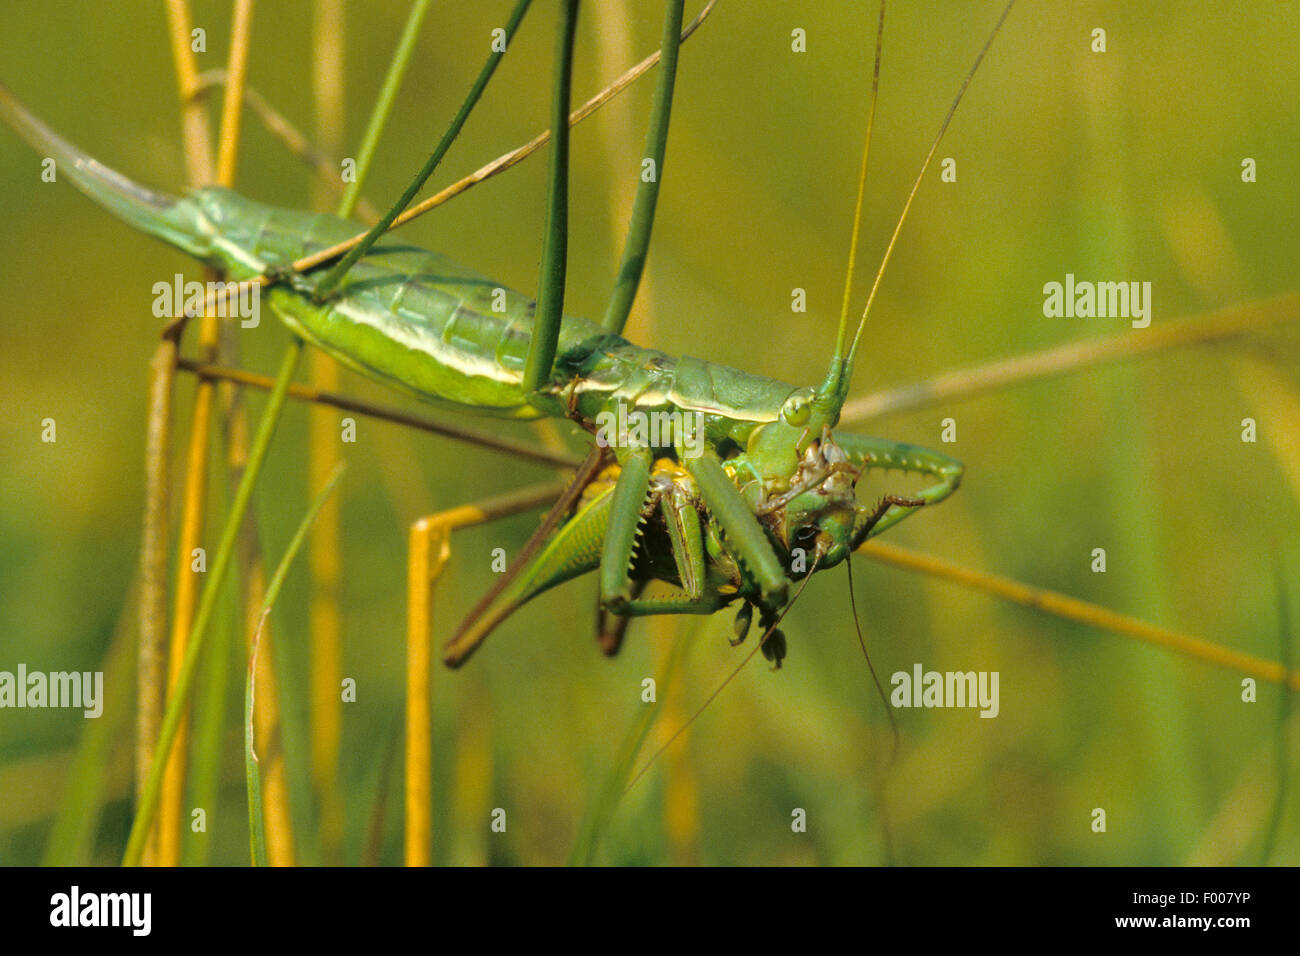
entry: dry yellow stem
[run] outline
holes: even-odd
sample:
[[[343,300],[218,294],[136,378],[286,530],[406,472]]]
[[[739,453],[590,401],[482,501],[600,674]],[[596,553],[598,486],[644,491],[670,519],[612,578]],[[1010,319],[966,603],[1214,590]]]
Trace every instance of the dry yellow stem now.
[[[882,562],[955,582],[971,588],[995,595],[1017,604],[1132,638],[1295,690],[1300,690],[1300,672],[1289,671],[1279,663],[1221,646],[1206,640],[1154,625],[1060,593],[1034,587],[1010,579],[964,567],[933,556],[920,553],[878,540],[873,540],[864,544],[858,551]]]

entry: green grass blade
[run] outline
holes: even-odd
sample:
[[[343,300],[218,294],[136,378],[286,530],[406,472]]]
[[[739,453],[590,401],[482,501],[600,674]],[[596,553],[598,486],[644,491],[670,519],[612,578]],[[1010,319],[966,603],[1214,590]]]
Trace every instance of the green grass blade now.
[[[492,51],[460,109],[433,152],[392,208],[374,225],[360,242],[346,253],[343,257],[321,280],[315,289],[317,299],[324,299],[338,286],[353,264],[366,253],[409,205],[444,157],[477,103],[511,41],[516,30],[532,0],[518,0],[505,29],[505,49]]]
[[[238,533],[252,497],[252,492],[264,462],[302,352],[302,341],[295,338],[283,357],[274,387],[260,421],[249,455],[247,467],[242,477],[223,530],[214,562],[203,591],[184,660],[164,717],[148,778],[131,828],[123,858],[123,865],[139,865],[149,830],[160,799],[164,768],[187,705],[199,658],[220,590],[231,562]]]
[[[210,821],[217,818],[221,792],[221,774],[227,702],[232,660],[237,651],[240,614],[236,591],[228,580],[213,636],[200,663],[202,677],[196,694],[195,719],[192,734],[189,792],[190,806],[205,808]],[[208,865],[213,828],[208,827],[198,832],[188,833],[183,841],[181,863],[184,867]]]
[[[340,217],[350,218],[354,212],[384,129],[390,116],[398,92],[413,54],[414,47],[429,7],[429,0],[417,0],[413,4],[378,97],[372,110],[356,161],[355,178],[347,187],[336,211]]]
[[[260,777],[255,749],[254,711],[256,662],[263,630],[292,564],[318,514],[337,486],[346,466],[340,462],[305,514],[290,542],[269,583],[258,616],[258,623],[249,653],[245,687],[244,730],[244,746],[250,832],[251,859],[254,866],[266,866],[265,830],[262,810]]]
[[[549,379],[557,348],[562,315],[567,265],[568,170],[569,162],[569,103],[571,94],[572,62],[579,0],[564,0],[558,23],[552,105],[552,148],[548,177],[548,207],[536,312],[532,335],[526,359],[522,388],[526,395],[535,391]]]
[[[199,663],[201,674],[195,693],[194,722],[191,734],[189,773],[189,805],[206,808],[208,820],[217,820],[222,790],[222,773],[229,685],[236,657],[242,662],[243,608],[240,583],[236,572],[225,583],[213,624],[213,636]],[[199,831],[186,834],[181,847],[181,866],[207,866],[210,861],[214,827],[207,827]],[[219,481],[210,490],[211,500],[220,515],[229,507],[232,485]],[[212,460],[213,473],[218,473],[224,464],[224,457],[217,451]]]
[[[643,159],[653,161],[652,175],[647,179],[643,171],[634,204],[622,260],[603,323],[605,330],[620,335],[627,322],[644,269],[663,172],[680,43],[684,0],[667,0],[661,48],[661,69],[655,91]]]

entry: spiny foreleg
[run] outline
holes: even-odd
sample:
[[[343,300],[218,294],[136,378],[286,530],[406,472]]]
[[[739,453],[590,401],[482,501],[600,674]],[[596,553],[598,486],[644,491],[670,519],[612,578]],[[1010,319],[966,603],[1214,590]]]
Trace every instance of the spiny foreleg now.
[[[876,438],[838,433],[834,437],[835,442],[862,473],[869,469],[895,469],[932,478],[934,482],[912,496],[886,495],[874,506],[858,505],[852,544],[855,549],[864,541],[881,533],[899,522],[918,508],[940,502],[958,488],[965,469],[961,463],[947,456],[919,446]]]

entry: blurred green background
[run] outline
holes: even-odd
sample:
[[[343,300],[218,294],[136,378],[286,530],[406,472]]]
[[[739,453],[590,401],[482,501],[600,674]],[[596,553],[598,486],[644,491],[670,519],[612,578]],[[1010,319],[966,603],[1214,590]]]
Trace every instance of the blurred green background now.
[[[1243,704],[1239,674],[860,559],[854,565],[859,612],[877,671],[999,671],[1001,715],[984,721],[971,710],[898,710],[899,755],[891,767],[889,721],[855,641],[844,572],[819,575],[785,622],[790,656],[780,673],[752,662],[618,808],[596,857],[611,863],[879,863],[948,864],[1182,864],[1300,862],[1300,803],[1291,787],[1270,839],[1286,754],[1276,687]],[[957,159],[956,183],[926,178],[871,317],[853,394],[1125,329],[1124,320],[1044,318],[1042,284],[1065,277],[1152,282],[1155,325],[1300,289],[1295,133],[1300,127],[1300,17],[1294,4],[1021,3],[978,73],[938,155]],[[861,430],[944,449],[966,461],[969,477],[955,498],[890,532],[889,539],[1276,660],[1283,651],[1274,554],[1284,559],[1292,620],[1300,617],[1298,331],[1286,323],[1223,346],[1173,352],[872,422]],[[829,354],[841,295],[877,14],[867,5],[725,0],[684,50],[649,278],[630,333],[639,342],[799,383],[819,382]],[[40,183],[38,159],[7,130],[0,133],[0,364],[0,670],[98,668],[128,602],[139,540],[147,363],[158,337],[149,288],[194,264],[119,224],[66,185]],[[671,640],[691,644],[646,753],[701,703],[745,653],[728,647],[731,614],[656,629],[634,621],[623,654],[608,662],[592,642],[593,579],[546,594],[501,628],[463,671],[435,674],[435,861],[562,863]],[[346,826],[338,856],[323,848],[301,747],[289,751],[300,858],[360,860],[403,693],[406,526],[419,515],[550,478],[547,470],[362,419],[343,487],[344,673],[358,682],[358,702],[346,705],[338,793]],[[0,11],[0,76],[48,123],[99,159],[147,184],[176,192],[184,179],[176,91],[162,5],[6,1]],[[856,312],[907,191],[957,87],[1002,8],[998,2],[895,3],[888,16]],[[568,312],[600,315],[617,261],[654,80],[647,79],[574,132]],[[511,3],[435,4],[365,194],[380,204],[398,193],[459,105]],[[536,289],[546,170],[538,157],[413,225],[407,235],[525,291]],[[66,790],[75,746],[92,723],[71,710],[0,711],[0,864],[39,863]],[[546,126],[554,6],[538,3],[436,181],[444,185]],[[304,130],[313,129],[308,3],[259,4],[254,21],[249,82]],[[574,94],[583,98],[659,42],[660,3],[585,4]],[[347,5],[345,144],[357,143],[406,13],[402,2]],[[255,504],[272,562],[306,509],[306,408],[292,404],[281,427]],[[238,865],[248,856],[240,742],[241,666],[233,649],[219,800],[193,858]],[[459,534],[438,605],[438,642],[490,583],[491,549],[517,550],[537,519],[527,516]],[[310,201],[306,170],[252,118],[245,120],[238,188],[255,198],[291,207]],[[286,718],[306,734],[306,564],[300,561],[276,611]],[[107,805],[85,861],[116,862],[129,824],[130,751],[120,732],[103,755]],[[198,2],[193,20],[208,30],[204,69],[225,64],[229,4]],[[247,367],[271,371],[287,335],[270,321],[239,336]],[[392,767],[382,860],[400,862],[400,747]],[[376,386],[345,373],[346,392],[401,404]],[[956,419],[958,442],[940,446],[940,421]],[[488,832],[493,807],[507,809],[507,833]],[[1244,417],[1259,420],[1260,442],[1240,441]],[[1258,183],[1240,181],[1241,158],[1257,160]],[[39,441],[43,418],[57,420],[57,444]],[[793,288],[807,289],[808,312],[791,313]],[[793,809],[807,810],[807,833],[791,833]],[[1096,27],[1107,30],[1107,53],[1089,51]],[[193,383],[179,387],[181,436]],[[1108,553],[1106,574],[1089,570],[1096,547]],[[1107,833],[1090,829],[1095,807],[1108,812]],[[807,53],[791,52],[793,29],[806,30]],[[102,718],[130,727],[130,706]]]

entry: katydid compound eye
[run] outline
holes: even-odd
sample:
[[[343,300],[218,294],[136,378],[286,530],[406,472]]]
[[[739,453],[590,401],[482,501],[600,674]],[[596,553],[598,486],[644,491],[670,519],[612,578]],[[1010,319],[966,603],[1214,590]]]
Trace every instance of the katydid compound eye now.
[[[811,414],[810,397],[804,394],[796,394],[789,397],[782,406],[781,417],[787,423],[796,427],[806,424]]]

